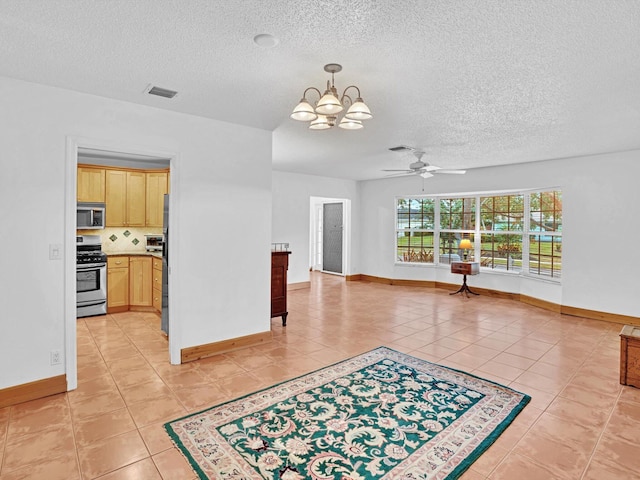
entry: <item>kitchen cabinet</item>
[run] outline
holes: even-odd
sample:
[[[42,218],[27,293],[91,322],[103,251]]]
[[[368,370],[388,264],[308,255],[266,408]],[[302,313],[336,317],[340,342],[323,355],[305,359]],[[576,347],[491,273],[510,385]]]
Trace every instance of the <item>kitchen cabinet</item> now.
[[[112,313],[126,311],[129,309],[129,257],[107,257],[107,313]]]
[[[106,169],[105,176],[106,226],[145,226],[146,206],[146,173],[143,171],[130,171]]]
[[[164,195],[168,193],[168,172],[146,172],[146,226],[159,227],[163,227],[163,217]]]
[[[77,170],[77,202],[105,202],[105,169],[102,168],[79,166]]]
[[[163,264],[161,259],[157,258],[152,258],[152,305],[157,312],[161,314],[162,308],[162,268]]]
[[[145,306],[152,307],[152,258],[148,256],[131,256],[129,259],[129,306]]]

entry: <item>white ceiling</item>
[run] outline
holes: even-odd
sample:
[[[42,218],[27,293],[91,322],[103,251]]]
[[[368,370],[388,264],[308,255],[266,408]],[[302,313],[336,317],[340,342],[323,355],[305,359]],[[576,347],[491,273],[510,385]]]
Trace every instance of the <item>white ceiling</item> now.
[[[640,0],[282,0],[276,1],[254,0],[0,0],[0,75],[217,119],[274,131],[273,167],[280,170],[353,179],[382,178],[384,168],[404,168],[413,160],[406,154],[390,153],[387,148],[403,144],[425,148],[428,162],[447,168],[471,168],[635,149],[640,149]],[[329,77],[322,68],[331,61],[344,65],[335,80],[338,90],[355,83],[375,116],[360,131],[312,131],[288,116],[308,85],[323,90]],[[180,92],[172,101],[144,93],[149,83]],[[270,50],[255,45],[252,37],[263,32],[276,36],[280,43]]]

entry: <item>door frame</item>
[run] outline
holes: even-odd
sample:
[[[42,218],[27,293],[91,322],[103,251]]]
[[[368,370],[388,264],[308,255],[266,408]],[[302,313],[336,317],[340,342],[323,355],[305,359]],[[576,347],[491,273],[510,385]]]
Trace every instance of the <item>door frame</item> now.
[[[321,271],[324,273],[346,277],[349,273],[350,260],[351,218],[351,200],[344,198],[316,197],[311,196],[310,199],[310,226],[309,265],[311,270]],[[318,226],[322,221],[322,216],[323,208],[320,208],[327,203],[341,203],[343,207],[342,266],[342,273],[331,272],[322,270],[316,266],[322,266],[322,230]],[[318,264],[315,260],[320,259]]]
[[[94,139],[76,136],[66,136],[65,189],[64,288],[64,311],[65,369],[68,391],[77,389],[77,329],[76,306],[76,223],[77,181],[78,149],[86,148],[118,153],[160,157],[169,159],[170,170],[169,176],[171,188],[170,205],[170,222],[174,227],[171,232],[177,232],[178,222],[177,210],[179,195],[179,156],[178,152],[161,151],[143,146],[129,144],[125,142],[116,142],[103,139]],[[179,323],[171,322],[169,332],[169,361],[173,364],[180,364],[180,345],[181,331]],[[175,234],[170,233],[170,243],[173,248],[169,282],[173,283],[172,278],[178,271],[177,251],[178,241]],[[169,303],[170,315],[176,308],[175,302],[180,300],[171,295],[172,289],[169,289],[170,299]]]

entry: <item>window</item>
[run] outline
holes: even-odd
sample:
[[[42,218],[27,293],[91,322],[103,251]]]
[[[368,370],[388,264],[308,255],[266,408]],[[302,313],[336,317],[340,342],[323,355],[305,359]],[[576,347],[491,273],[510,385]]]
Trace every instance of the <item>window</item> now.
[[[529,243],[529,272],[539,275],[559,278],[561,274],[562,234],[562,197],[560,191],[545,191],[530,194]]]
[[[482,268],[556,278],[561,277],[562,229],[562,199],[561,190],[488,194],[473,196],[396,198],[396,257],[398,263],[439,264],[462,260],[466,252],[458,248],[462,238],[468,238],[474,248],[468,252],[468,260],[480,262]]]
[[[408,199],[397,199],[397,224],[396,228],[397,238],[396,242],[397,260],[403,262],[433,263],[435,214],[434,209],[434,199],[428,198],[412,198]]]
[[[480,262],[482,266],[490,268],[508,270],[520,272],[522,268],[522,234],[524,227],[524,195],[509,195],[480,197]]]
[[[473,233],[475,229],[475,198],[471,197],[465,198],[444,198],[439,200],[440,214],[440,233],[439,237],[440,251],[439,263],[450,263],[453,261],[461,261],[463,257],[463,253],[458,247],[461,239],[466,236],[467,237]]]

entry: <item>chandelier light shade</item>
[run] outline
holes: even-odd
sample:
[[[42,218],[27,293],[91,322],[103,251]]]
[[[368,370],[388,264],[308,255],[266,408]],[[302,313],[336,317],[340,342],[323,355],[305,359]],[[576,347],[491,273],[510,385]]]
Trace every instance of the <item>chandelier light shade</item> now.
[[[372,118],[371,109],[363,102],[358,86],[352,85],[345,88],[340,97],[334,83],[334,74],[342,71],[342,65],[332,63],[324,66],[324,70],[331,74],[331,81],[327,81],[327,87],[323,95],[316,87],[308,87],[304,92],[302,98],[290,115],[293,120],[309,122],[309,128],[315,130],[326,130],[338,125],[338,127],[349,130],[355,130],[364,128],[362,121]],[[317,93],[319,99],[314,108],[307,98],[307,94],[311,91]],[[355,89],[357,93],[355,101],[346,93],[350,89]],[[338,115],[342,113],[348,104],[348,109],[342,118],[338,122]]]
[[[328,116],[322,115],[317,115],[315,120],[311,121],[309,128],[316,130],[325,130],[330,128],[333,126]]]
[[[311,121],[315,120],[318,116],[315,112],[313,107],[303,98],[300,102],[294,109],[291,115],[291,118],[300,121]]]
[[[362,98],[357,98],[355,102],[350,107],[345,115],[347,118],[355,120],[367,120],[373,117],[367,105],[363,102]]]
[[[341,128],[349,130],[355,130],[364,128],[364,126],[360,120],[351,119],[349,118],[345,115],[340,122],[338,126]]]

